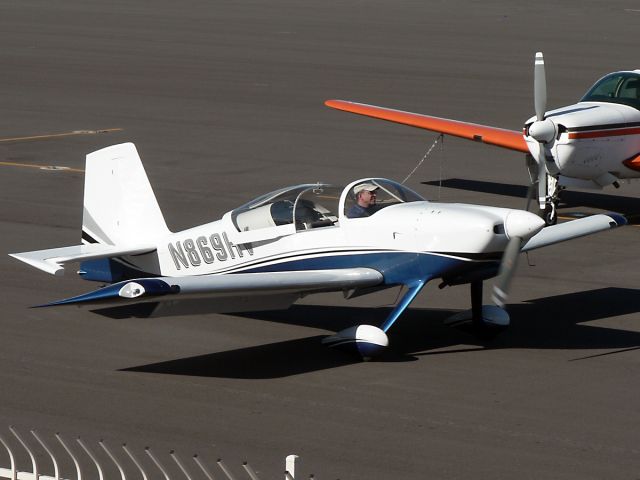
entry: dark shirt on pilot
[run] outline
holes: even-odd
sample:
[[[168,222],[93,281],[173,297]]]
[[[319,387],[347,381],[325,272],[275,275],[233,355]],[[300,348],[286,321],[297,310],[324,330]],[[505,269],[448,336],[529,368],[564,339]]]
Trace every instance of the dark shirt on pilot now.
[[[375,209],[371,207],[367,208],[363,207],[356,203],[350,207],[346,213],[347,218],[358,218],[367,217],[371,215],[375,212]]]

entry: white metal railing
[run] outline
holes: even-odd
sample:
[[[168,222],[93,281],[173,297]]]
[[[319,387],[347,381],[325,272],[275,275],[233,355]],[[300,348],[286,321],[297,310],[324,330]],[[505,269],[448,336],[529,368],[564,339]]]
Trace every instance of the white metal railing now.
[[[60,466],[61,459],[56,457],[53,450],[35,430],[29,431],[53,464],[53,476],[42,474],[39,468],[38,457],[43,457],[42,452],[37,452],[30,448],[23,438],[14,427],[10,425],[9,430],[29,457],[31,464],[31,471],[21,471],[17,464],[16,451],[1,433],[0,442],[9,455],[10,464],[8,468],[0,466],[0,479],[17,480],[73,480],[61,477]],[[127,480],[141,476],[143,480],[147,480],[158,477],[159,472],[165,480],[172,480],[176,478],[147,446],[144,451],[158,471],[153,475],[149,475],[143,464],[124,443],[122,449],[127,457],[136,468],[135,475],[129,472],[123,462],[117,458],[104,441],[100,440],[98,444],[112,463],[111,468],[116,467],[121,480]],[[80,437],[75,440],[85,454],[81,457],[75,454],[68,443],[62,438],[60,434],[56,432],[55,437],[73,463],[76,473],[75,480],[86,480],[87,475],[83,475],[82,463],[88,464],[97,470],[99,480],[105,480],[105,465],[100,464],[95,454]],[[299,457],[295,455],[288,455],[285,460],[285,480],[296,480],[295,470],[296,461]],[[209,480],[214,480],[218,479],[198,455],[193,455],[192,459],[199,472]],[[174,450],[170,450],[169,456],[183,475],[187,480],[196,480]],[[219,470],[227,480],[237,480],[222,459],[217,459],[216,464]],[[243,462],[242,467],[250,480],[261,480],[248,462]]]

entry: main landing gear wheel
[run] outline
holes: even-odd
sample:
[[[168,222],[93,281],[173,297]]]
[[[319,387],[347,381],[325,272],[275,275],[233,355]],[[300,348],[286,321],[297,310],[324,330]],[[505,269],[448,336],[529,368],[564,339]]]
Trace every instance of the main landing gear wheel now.
[[[508,327],[510,323],[510,318],[507,312],[502,308],[495,305],[482,305],[482,296],[483,286],[482,281],[476,281],[471,283],[470,288],[472,308],[468,310],[458,313],[446,319],[445,324],[449,326],[461,327],[466,330],[470,329],[473,334],[479,338],[486,341],[494,338]]]
[[[387,348],[389,343],[388,338],[384,331],[377,327],[370,325],[357,325],[336,333],[336,334],[323,339],[322,343],[330,347],[358,354],[366,361],[381,354]]]
[[[558,217],[557,214],[557,205],[554,201],[547,204],[547,205],[541,215],[547,226],[549,226],[557,224]]]

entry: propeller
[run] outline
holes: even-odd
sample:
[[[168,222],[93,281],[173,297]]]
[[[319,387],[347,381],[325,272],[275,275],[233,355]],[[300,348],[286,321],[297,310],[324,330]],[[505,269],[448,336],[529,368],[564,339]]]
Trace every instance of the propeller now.
[[[535,57],[534,68],[534,99],[537,121],[543,121],[545,116],[547,99],[546,82],[546,78],[544,60],[542,52],[537,52]]]
[[[516,268],[521,247],[523,243],[521,238],[515,237],[509,241],[504,252],[496,281],[493,286],[492,300],[499,308],[504,308],[506,302],[508,297],[511,281]]]
[[[547,101],[546,75],[545,71],[544,60],[542,52],[537,52],[535,57],[534,72],[534,100],[536,119],[529,127],[528,131],[528,135],[539,143],[537,151],[531,153],[537,164],[538,170],[538,200],[541,207],[546,204],[547,188],[547,175],[545,151],[545,145],[553,141],[557,134],[557,125],[550,119],[545,118],[546,113]]]
[[[522,247],[527,241],[541,230],[546,224],[544,220],[532,213],[519,210],[512,210],[507,216],[504,223],[505,229],[505,233],[509,239],[509,241],[504,251],[496,280],[493,286],[492,301],[499,307],[503,309],[508,297],[511,283],[516,268],[519,256]]]

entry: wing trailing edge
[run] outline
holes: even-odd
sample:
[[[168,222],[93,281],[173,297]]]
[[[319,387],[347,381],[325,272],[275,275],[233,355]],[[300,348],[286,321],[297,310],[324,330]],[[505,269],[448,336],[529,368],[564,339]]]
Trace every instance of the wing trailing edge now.
[[[522,132],[488,126],[414,113],[342,100],[326,100],[325,105],[331,108],[370,117],[415,127],[505,148],[525,153],[530,153]]]

